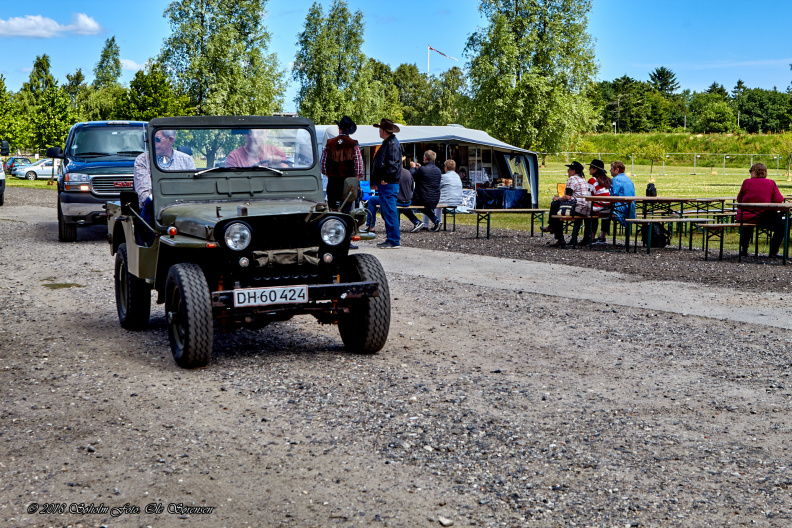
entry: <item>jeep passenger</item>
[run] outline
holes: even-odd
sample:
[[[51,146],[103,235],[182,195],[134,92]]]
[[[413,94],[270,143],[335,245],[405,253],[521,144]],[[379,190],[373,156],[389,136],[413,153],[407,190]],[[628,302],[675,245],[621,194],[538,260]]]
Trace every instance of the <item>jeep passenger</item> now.
[[[388,284],[381,263],[370,254],[348,254],[350,241],[371,234],[357,235],[357,228],[365,219],[365,209],[347,214],[329,211],[324,201],[314,125],[309,119],[285,117],[160,117],[149,122],[145,159],[151,170],[151,210],[141,211],[139,198],[135,192],[123,192],[120,201],[108,203],[109,240],[115,260],[115,289],[120,326],[132,330],[143,329],[149,322],[152,287],[157,292],[157,303],[164,303],[170,344],[176,364],[186,368],[202,367],[210,362],[215,330],[228,331],[243,327],[254,329],[301,314],[310,314],[323,324],[337,324],[343,344],[354,353],[377,353],[386,343],[390,324],[390,301]],[[224,157],[223,167],[215,162]]]
[[[66,140],[65,150],[53,146],[47,150],[47,157],[64,159],[58,171],[58,228],[59,240],[73,242],[77,237],[77,226],[106,223],[106,202],[119,198],[121,190],[133,188],[133,167],[135,158],[144,151],[145,122],[122,121],[79,122],[72,126]]]

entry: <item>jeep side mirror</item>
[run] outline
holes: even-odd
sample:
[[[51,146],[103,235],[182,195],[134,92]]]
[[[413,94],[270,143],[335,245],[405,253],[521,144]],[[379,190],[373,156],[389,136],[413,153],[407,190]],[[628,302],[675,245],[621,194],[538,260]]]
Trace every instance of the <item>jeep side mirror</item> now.
[[[8,141],[3,140],[0,144],[0,155],[4,156],[8,156],[10,152],[10,149]]]
[[[120,194],[121,211],[123,215],[131,216],[131,211],[137,212],[139,208],[138,199],[138,194],[134,191],[121,191]]]
[[[46,152],[47,157],[52,158],[64,159],[64,155],[62,149],[59,147],[49,147]]]

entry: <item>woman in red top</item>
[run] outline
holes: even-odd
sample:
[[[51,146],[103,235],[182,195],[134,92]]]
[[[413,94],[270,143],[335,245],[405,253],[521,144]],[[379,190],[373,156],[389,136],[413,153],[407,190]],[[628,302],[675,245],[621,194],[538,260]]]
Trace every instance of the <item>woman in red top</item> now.
[[[591,177],[588,181],[589,188],[592,196],[609,196],[612,185],[612,180],[606,173],[603,160],[595,159],[589,165],[589,170]],[[602,229],[597,239],[593,244],[606,244],[606,238],[609,233],[613,204],[605,202],[593,202],[592,207],[592,212],[598,214],[599,218],[602,218]],[[598,219],[591,220],[592,230],[596,234]],[[584,238],[588,238],[587,234]]]
[[[767,167],[761,163],[755,163],[750,170],[751,178],[744,181],[737,197],[738,203],[783,203],[784,199],[773,179],[767,179]],[[763,211],[739,208],[736,219],[741,222],[749,222],[756,223],[759,227],[768,228],[772,231],[769,254],[770,258],[779,258],[778,252],[784,236],[785,224],[782,220],[779,212],[770,210]],[[753,226],[743,226],[740,238],[741,256],[748,256],[748,250],[754,231]]]

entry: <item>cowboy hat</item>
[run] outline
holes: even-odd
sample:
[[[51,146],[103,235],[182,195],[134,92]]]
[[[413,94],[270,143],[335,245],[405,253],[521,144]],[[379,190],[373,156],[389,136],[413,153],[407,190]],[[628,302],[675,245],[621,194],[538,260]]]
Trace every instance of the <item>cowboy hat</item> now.
[[[594,159],[589,165],[589,167],[593,167],[598,170],[604,172],[605,172],[605,165],[603,161],[599,159]]]
[[[339,130],[349,135],[354,134],[357,128],[355,122],[349,117],[345,115],[340,121],[338,120],[335,121],[335,124],[338,125]]]
[[[372,126],[382,129],[391,134],[399,132],[400,128],[395,124],[391,120],[383,118],[379,124],[375,124]]]
[[[579,162],[578,161],[574,161],[573,163],[565,165],[569,168],[572,169],[577,173],[581,173],[584,169],[584,166]]]

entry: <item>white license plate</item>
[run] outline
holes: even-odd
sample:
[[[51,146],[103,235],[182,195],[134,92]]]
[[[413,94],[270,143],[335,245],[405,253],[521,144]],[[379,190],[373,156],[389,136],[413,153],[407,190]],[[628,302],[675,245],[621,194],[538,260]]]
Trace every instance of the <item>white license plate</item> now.
[[[299,303],[304,303],[308,301],[307,292],[307,286],[303,285],[299,286],[293,286],[262,288],[254,288],[238,289],[234,290],[234,307],[247,307]]]

